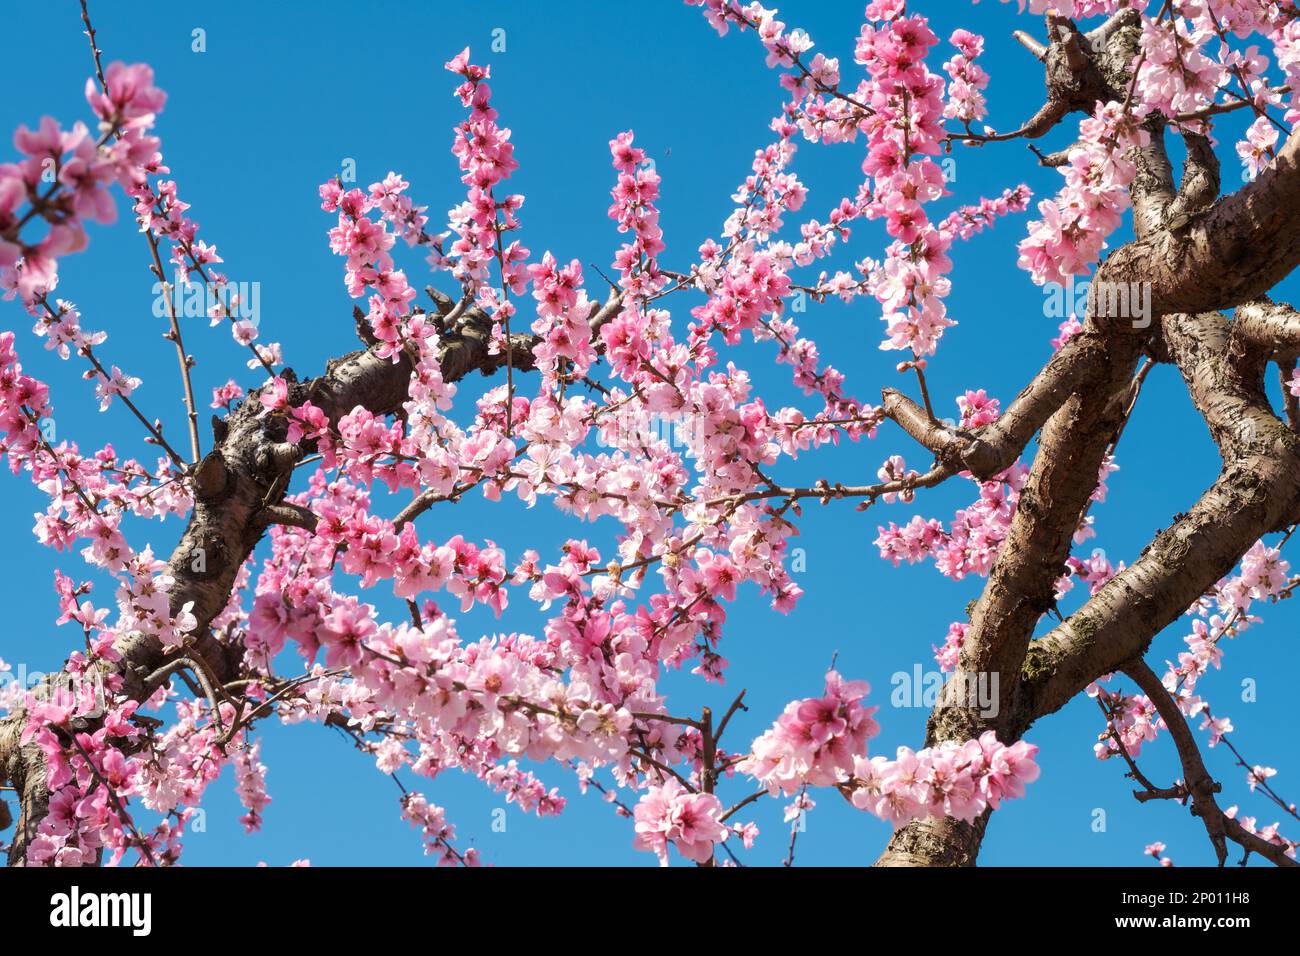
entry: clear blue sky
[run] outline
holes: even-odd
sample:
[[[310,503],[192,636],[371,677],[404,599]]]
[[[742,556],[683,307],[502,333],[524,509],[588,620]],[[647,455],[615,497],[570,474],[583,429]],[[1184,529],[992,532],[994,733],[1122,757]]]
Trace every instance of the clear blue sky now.
[[[170,98],[159,125],[164,154],[205,240],[217,244],[232,280],[260,282],[263,338],[280,342],[299,375],[317,374],[328,357],[356,348],[340,261],[329,252],[315,188],[352,157],[362,186],[397,169],[437,229],[463,193],[448,146],[461,113],[442,63],[465,46],[492,67],[496,106],[514,135],[526,246],[607,267],[620,238],[606,215],[612,181],[607,140],[631,127],[661,172],[667,268],[684,268],[704,238],[716,235],[783,96],[753,34],[717,37],[697,10],[671,0],[634,6],[585,0],[556,3],[225,3],[200,9],[172,3],[100,3],[91,6],[105,60],[149,61]],[[974,497],[974,485],[948,485],[906,505],[808,507],[801,526],[806,596],[789,618],[776,615],[751,589],[731,608],[723,652],[732,662],[728,686],[703,688],[682,674],[668,678],[671,704],[723,708],[742,686],[752,710],[737,717],[725,743],[737,748],[765,729],[789,699],[816,694],[833,653],[843,674],[871,682],[882,730],[872,752],[921,743],[926,709],[890,707],[891,674],[935,667],[931,651],[983,582],[950,583],[928,565],[892,569],[871,544],[879,524],[921,513],[945,520]],[[207,793],[205,832],[187,835],[188,863],[423,864],[419,835],[399,819],[395,786],[333,732],[315,725],[267,724],[261,729],[270,796],[263,833],[244,836],[229,771]],[[1176,804],[1136,805],[1119,765],[1092,759],[1099,718],[1092,701],[1078,700],[1031,730],[1044,772],[1028,796],[996,813],[980,859],[985,864],[1138,864],[1145,843],[1161,839],[1179,864],[1213,862],[1204,831]],[[1006,403],[1048,356],[1056,322],[1044,317],[1043,295],[1014,264],[1024,215],[955,248],[950,329],[930,370],[931,390],[951,415],[963,389],[984,387]],[[1157,529],[1189,506],[1217,474],[1218,456],[1172,368],[1156,369],[1122,443],[1108,503],[1095,511],[1100,537],[1083,548],[1131,562]],[[153,315],[146,249],[123,202],[118,226],[92,228],[90,250],[65,261],[59,295],[78,302],[87,327],[111,333],[100,353],[146,381],[135,397],[176,436],[184,435],[173,353]],[[655,864],[654,856],[631,850],[632,827],[552,764],[539,772],[572,798],[563,816],[539,820],[509,807],[504,834],[490,826],[501,799],[470,777],[402,778],[447,808],[463,846],[474,845],[489,864]],[[1204,695],[1237,723],[1234,739],[1249,759],[1279,768],[1276,789],[1294,798],[1300,762],[1287,686],[1300,607],[1282,605],[1229,646],[1223,669],[1203,681]],[[91,63],[75,2],[7,5],[0,54],[9,95],[0,102],[0,130],[54,115],[66,124],[89,116],[81,91]],[[55,554],[33,543],[31,514],[43,505],[25,477],[6,477],[0,520],[9,624],[0,634],[0,658],[35,669],[57,667],[79,636],[54,626],[53,568],[87,578],[79,556]],[[986,34],[992,125],[1011,130],[1038,107],[1042,68],[1009,37],[1015,27],[1041,32],[1040,23],[1002,4],[917,0],[943,39],[958,25]],[[80,367],[44,352],[20,306],[3,303],[0,327],[15,329],[26,368],[54,385],[59,436],[141,453],[135,421],[120,407],[100,416]],[[610,525],[572,525],[549,508],[473,501],[420,519],[424,537],[494,538],[513,560],[529,545],[548,555],[570,534],[610,548]],[[801,323],[864,401],[899,383],[893,353],[880,352],[879,308],[863,300],[812,307]],[[799,864],[868,863],[883,846],[890,829],[826,790],[799,841]],[[1037,169],[1022,143],[958,152],[953,202],[974,200],[1025,180],[1039,198],[1056,191],[1057,174]],[[887,427],[878,439],[785,466],[788,480],[866,481],[892,452],[920,468],[927,460],[906,437]],[[811,190],[807,214],[820,216],[857,185],[861,145],[802,146],[795,167]],[[804,28],[849,74],[862,3],[791,0],[781,19]],[[195,386],[203,397],[233,374],[246,388],[259,384],[226,332],[192,319],[186,341],[199,358]],[[803,403],[767,348],[737,348],[770,404]],[[762,801],[750,816],[763,832],[747,863],[776,864],[789,842],[778,801]],[[459,619],[461,635],[540,629],[541,618],[518,592],[500,623],[478,610]],[[1270,823],[1277,817],[1221,749],[1206,752],[1231,801]],[[168,554],[182,527],[136,524],[127,537]],[[1143,769],[1159,782],[1179,775],[1166,739],[1144,756]],[[871,224],[856,230],[848,256],[881,255],[884,231]],[[1156,641],[1160,654],[1177,654],[1185,630],[1176,625]],[[1239,167],[1224,132],[1225,182],[1236,183]],[[1246,677],[1258,681],[1258,702],[1238,700]],[[428,274],[413,256],[405,264],[418,287]],[[206,53],[190,51],[195,28],[206,30]],[[505,52],[491,53],[492,30],[505,30]],[[1108,814],[1105,833],[1091,828],[1098,807]],[[101,580],[95,597],[107,604],[112,590]],[[1069,145],[1060,130],[1045,146]]]

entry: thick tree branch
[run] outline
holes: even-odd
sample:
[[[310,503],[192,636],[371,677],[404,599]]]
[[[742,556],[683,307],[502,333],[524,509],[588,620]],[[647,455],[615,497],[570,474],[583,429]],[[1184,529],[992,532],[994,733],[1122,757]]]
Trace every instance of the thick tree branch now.
[[[1218,198],[1221,184],[1220,165],[1210,140],[1207,136],[1184,131],[1183,137],[1187,152],[1183,170],[1183,176],[1178,193],[1168,209],[1165,228],[1176,231],[1183,228],[1194,215],[1207,208]]]
[[[1134,11],[1128,10],[1116,15],[1106,24],[1088,34],[1082,33],[1071,19],[1050,12],[1045,17],[1048,39],[1046,46],[1020,30],[1014,37],[1045,65],[1045,102],[1028,121],[1012,132],[980,134],[971,132],[951,133],[947,139],[972,145],[1018,139],[1037,139],[1047,134],[1072,112],[1092,113],[1097,103],[1117,98],[1118,82],[1125,74],[1136,48],[1140,20]]]
[[[1300,314],[1289,304],[1263,300],[1245,304],[1236,309],[1232,324],[1232,351],[1244,358],[1252,358],[1259,368],[1271,360],[1280,363],[1293,362],[1300,357]]]
[[[1229,323],[1213,313],[1200,316],[1173,316],[1165,324],[1162,353],[1177,364],[1226,461],[1223,475],[1188,515],[1155,540],[1139,560],[1108,583],[1071,618],[1042,639],[1029,642],[1032,629],[1048,606],[1082,506],[1095,486],[1097,467],[1107,444],[1096,435],[1096,420],[1123,403],[1072,398],[1049,424],[1003,550],[972,616],[957,673],[947,685],[929,724],[927,743],[972,737],[984,729],[997,729],[1000,739],[1017,739],[1034,720],[1059,708],[1096,678],[1119,669],[1144,652],[1151,639],[1228,571],[1260,535],[1292,521],[1300,512],[1300,440],[1271,413],[1259,381],[1243,379],[1229,357]],[[925,820],[898,830],[879,864],[957,865],[973,862],[987,821],[973,827],[950,820]],[[999,680],[999,709],[996,715],[981,715],[959,692],[981,673],[1019,674],[1021,679]],[[1130,339],[1113,340],[1113,348]]]
[[[1134,564],[1118,574],[1066,622],[1030,645],[1024,669],[1027,723],[1058,709],[1099,676],[1119,669],[1128,661],[1143,654],[1150,641],[1229,571],[1261,535],[1283,528],[1300,517],[1300,439],[1270,411],[1259,380],[1243,381],[1228,355],[1228,322],[1221,315],[1171,316],[1164,326],[1166,345],[1225,460],[1219,477],[1185,516],[1157,536]]]
[[[1035,625],[1054,602],[1055,583],[1062,575],[1078,523],[1097,484],[1101,463],[1128,411],[1132,378],[1142,347],[1136,338],[1119,339],[1098,352],[1099,335],[1089,322],[1075,351],[1061,350],[1053,361],[1065,367],[1088,364],[1094,374],[1076,379],[1071,390],[1063,381],[1054,384],[1068,396],[1049,420],[1006,539],[972,615],[956,672],[945,686],[928,722],[926,744],[971,739],[992,728],[1004,742],[1019,737],[1020,682],[1017,678]],[[973,826],[944,817],[915,821],[896,832],[876,865],[973,865],[987,825],[988,812]],[[992,713],[972,704],[967,690],[979,684],[982,675],[990,688],[996,675],[997,701]],[[1108,360],[1083,358],[1096,353]]]
[[[1097,282],[1145,284],[1151,289],[1152,310],[1155,315],[1228,309],[1261,297],[1300,264],[1300,217],[1294,213],[1300,206],[1300,134],[1293,134],[1269,168],[1236,192],[1215,202],[1207,211],[1193,215],[1183,228],[1166,228],[1122,247],[1104,261],[1097,272]]]
[[[1047,363],[995,422],[975,432],[948,426],[932,419],[911,399],[893,389],[883,390],[883,411],[911,436],[954,470],[968,470],[979,480],[989,480],[1013,464],[1039,429],[1076,391],[1095,383],[1100,376],[1108,372],[1109,357],[1103,340],[1094,333],[1084,331],[1071,338]]]

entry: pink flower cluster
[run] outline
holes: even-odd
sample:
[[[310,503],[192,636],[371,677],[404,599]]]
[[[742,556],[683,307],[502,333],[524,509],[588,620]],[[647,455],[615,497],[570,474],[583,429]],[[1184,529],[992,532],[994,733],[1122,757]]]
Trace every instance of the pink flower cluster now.
[[[498,198],[494,190],[517,168],[510,130],[497,125],[497,112],[491,105],[490,68],[470,63],[468,47],[444,65],[447,70],[463,78],[455,93],[471,115],[458,127],[452,150],[462,170],[462,180],[469,188],[467,201],[450,212],[450,228],[457,237],[448,249],[447,256],[431,255],[433,265],[449,265],[453,276],[476,296],[478,305],[494,319],[494,347],[501,348],[506,325],[516,309],[508,295],[523,293],[528,275],[525,266],[529,251],[516,240],[506,243],[505,234],[518,228],[517,213],[524,201],[523,195],[513,194]],[[488,281],[490,263],[496,260],[500,273],[500,291]]]
[[[667,846],[671,843],[683,857],[697,863],[712,860],[716,845],[727,839],[728,828],[719,821],[723,806],[714,794],[690,792],[674,778],[668,777],[662,784],[649,786],[634,809],[635,831],[633,846],[637,849],[651,851],[657,855],[662,866],[668,866]]]
[[[117,864],[130,849],[151,865],[165,865],[179,858],[182,834],[209,784],[216,780],[229,757],[217,740],[220,728],[202,704],[176,700],[177,721],[161,736],[142,729],[135,702],[118,699],[120,676],[103,681],[94,667],[95,660],[111,660],[112,648],[101,644],[88,657],[76,653],[68,664],[75,681],[70,692],[30,693],[25,702],[28,718],[22,739],[39,747],[46,761],[51,807],[28,848],[29,863],[62,866],[95,865],[103,852],[108,863]],[[250,760],[236,761],[240,800],[250,812],[243,821],[250,830],[257,827],[260,810],[269,800],[259,779],[265,768],[256,763],[257,745],[253,744]],[[146,807],[163,815],[163,821],[150,831],[140,831],[127,805],[134,796]],[[94,733],[76,729],[73,721],[97,713],[104,713]],[[146,706],[160,705],[170,694],[164,684]],[[233,707],[223,703],[223,722],[233,719]],[[235,738],[236,746],[245,746],[242,733]]]
[[[633,145],[633,134],[630,130],[619,134],[610,144],[614,167],[618,172],[617,182],[611,194],[614,201],[609,210],[609,216],[617,222],[619,231],[632,233],[631,241],[623,244],[616,254],[614,264],[619,273],[619,286],[631,296],[641,298],[656,293],[667,280],[658,270],[656,258],[664,249],[663,234],[659,224],[659,212],[655,205],[659,192],[660,177],[651,165],[647,169],[645,151]]]
[[[1188,649],[1178,654],[1175,662],[1169,662],[1162,682],[1183,714],[1189,718],[1201,717],[1200,729],[1208,732],[1208,746],[1213,747],[1234,729],[1230,717],[1213,715],[1207,701],[1194,692],[1211,667],[1221,668],[1224,638],[1232,639],[1260,619],[1249,613],[1255,602],[1277,598],[1297,583],[1289,574],[1290,567],[1277,550],[1260,541],[1254,545],[1241,560],[1240,573],[1220,581],[1213,592],[1196,602],[1188,612],[1192,616],[1191,633],[1183,639]],[[1107,679],[1089,686],[1089,695],[1102,699],[1111,714],[1107,733],[1102,735],[1094,749],[1099,760],[1119,755],[1119,749],[1109,731],[1114,731],[1132,758],[1136,756],[1145,742],[1155,739],[1164,725],[1148,698],[1142,695],[1132,696],[1100,687]]]
[[[402,815],[411,825],[422,829],[426,855],[437,855],[439,864],[453,866],[462,864],[476,867],[479,862],[478,850],[471,848],[461,855],[451,842],[455,839],[455,828],[446,821],[445,812],[442,808],[428,802],[421,793],[409,793],[402,798]]]
[[[1144,16],[1141,46],[1143,59],[1137,75],[1138,90],[1144,103],[1172,117],[1197,111],[1211,104],[1225,77],[1225,68],[1205,48],[1216,36],[1216,32],[1207,17],[1198,22],[1175,16],[1159,22]]]
[[[1125,111],[1119,102],[1099,104],[1093,116],[1079,123],[1079,142],[1068,151],[1068,163],[1060,169],[1066,183],[1055,199],[1041,201],[1038,207],[1043,219],[1029,223],[1029,236],[1020,243],[1020,266],[1030,272],[1036,283],[1066,282],[1068,276],[1086,274],[1099,258],[1107,237],[1119,227],[1123,213],[1129,206],[1128,187],[1136,175],[1136,167],[1128,155],[1130,149],[1147,145],[1150,135],[1141,125],[1141,117]]]
[[[1143,851],[1145,856],[1150,856],[1154,859],[1163,867],[1173,867],[1174,863],[1170,857],[1164,855],[1167,846],[1162,842],[1155,842],[1146,846]]]
[[[966,124],[982,119],[987,115],[987,108],[983,92],[989,81],[988,75],[975,61],[983,52],[984,43],[983,38],[966,30],[957,29],[950,38],[950,42],[958,49],[958,53],[944,63],[943,68],[950,78],[948,90],[949,101],[944,111],[945,118],[956,119]]]
[[[1286,856],[1293,860],[1297,859],[1297,852],[1300,848],[1300,844],[1283,836],[1279,831],[1279,822],[1262,827],[1258,826],[1256,817],[1241,815],[1238,807],[1234,805],[1224,809],[1224,815],[1230,819],[1236,820],[1246,832],[1256,836],[1268,843],[1282,848]],[[1250,778],[1255,779],[1253,769]],[[1160,861],[1164,866],[1164,860]]]
[[[376,336],[385,342],[395,343],[399,340],[398,320],[406,314],[417,292],[410,286],[404,271],[396,268],[390,251],[397,237],[388,230],[390,202],[387,208],[383,205],[405,188],[405,183],[391,174],[383,183],[372,184],[369,194],[355,188],[344,192],[336,179],[319,186],[322,210],[338,213],[338,224],[329,234],[331,250],[346,259],[345,285],[354,299],[369,294],[367,319]],[[376,209],[382,213],[377,220],[369,217]]]
[[[829,671],[823,696],[791,702],[770,730],[754,741],[750,755],[736,767],[739,771],[755,777],[772,793],[792,794],[803,785],[828,786],[836,784],[853,771],[855,757],[866,752],[867,741],[879,733],[879,726],[872,716],[878,708],[863,706],[863,701],[870,689],[865,681],[844,681],[836,671]]]
[[[36,131],[21,125],[13,138],[15,146],[26,158],[19,162],[0,165],[0,285],[9,299],[16,295],[30,308],[38,295],[50,292],[58,285],[58,258],[86,248],[85,222],[113,223],[117,211],[107,185],[116,180],[128,193],[140,184],[155,160],[159,140],[147,134],[167,96],[153,84],[153,71],[146,65],[114,62],[104,71],[108,92],[101,94],[93,79],[87,81],[86,99],[101,122],[102,136],[96,139],[80,121],[65,132],[53,118],[43,117]],[[44,238],[32,245],[20,236],[21,226],[38,217],[48,225]]]
[[[597,359],[589,318],[592,313],[592,306],[582,289],[582,270],[579,260],[573,260],[566,266],[559,266],[553,255],[547,251],[540,262],[527,267],[539,316],[532,324],[532,331],[542,339],[533,349],[535,363],[543,374],[545,383],[556,383],[562,375],[583,376]]]
[[[241,804],[248,812],[240,820],[247,832],[255,832],[261,829],[262,821],[262,812],[271,801],[266,791],[266,766],[260,762],[261,740],[241,748],[235,753],[233,761],[236,778],[236,791]]]
[[[1112,565],[1103,552],[1098,548],[1090,557],[1083,559],[1073,556],[1069,557],[1066,562],[1069,572],[1057,582],[1055,596],[1058,601],[1074,587],[1074,577],[1088,585],[1090,595],[1096,594],[1102,587],[1125,567],[1123,561],[1117,566]]]
[[[1000,743],[990,730],[977,739],[958,744],[951,741],[915,752],[903,746],[898,749],[896,759],[856,757],[852,779],[846,784],[852,804],[899,827],[915,819],[944,815],[971,823],[987,809],[997,809],[1003,800],[1024,797],[1025,786],[1038,778],[1040,770],[1034,759],[1039,748],[1021,740],[1010,746]]]
[[[944,645],[940,647],[931,647],[935,654],[935,659],[943,673],[950,673],[955,671],[960,657],[961,648],[970,625],[964,622],[954,622],[949,626]]]
[[[880,526],[875,543],[882,558],[891,561],[896,567],[905,561],[911,565],[930,557],[943,575],[958,581],[969,574],[986,575],[1002,548],[1028,470],[1025,466],[1017,464],[993,480],[979,483],[979,498],[969,506],[956,512],[949,527],[936,520],[915,516],[902,527],[891,521],[887,526]]]
[[[877,708],[863,706],[862,701],[870,689],[864,681],[845,682],[831,670],[823,697],[791,702],[771,729],[754,741],[750,753],[736,768],[758,779],[773,794],[791,795],[806,786],[837,786],[854,805],[898,826],[930,815],[947,815],[971,822],[989,807],[996,809],[1002,800],[1023,796],[1025,785],[1037,779],[1036,747],[1022,741],[1008,747],[998,742],[992,731],[964,744],[949,742],[917,752],[899,747],[896,760],[867,756],[867,741],[880,731],[872,716]]]

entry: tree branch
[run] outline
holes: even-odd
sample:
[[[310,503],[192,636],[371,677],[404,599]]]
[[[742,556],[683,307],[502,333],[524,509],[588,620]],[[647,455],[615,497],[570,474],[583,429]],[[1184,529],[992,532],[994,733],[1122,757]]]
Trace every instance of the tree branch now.
[[[1131,336],[1107,344],[1092,376],[1078,378],[1074,392],[1053,377],[1047,392],[1065,391],[1067,398],[1049,420],[1007,536],[984,589],[973,611],[956,672],[945,686],[927,724],[926,744],[971,739],[992,728],[1004,742],[1019,737],[1020,682],[1017,678],[1035,625],[1054,603],[1055,584],[1063,573],[1076,528],[1097,484],[1101,463],[1130,408],[1127,398],[1142,346]],[[973,866],[988,822],[988,811],[973,825],[944,817],[914,821],[896,832],[876,865]],[[965,690],[982,676],[997,675],[997,703],[992,713],[973,706]],[[1089,355],[1099,339],[1090,321],[1074,355]],[[1052,361],[1065,368],[1084,359],[1071,357],[1064,347]],[[1025,407],[1039,407],[1027,400]]]
[[[207,626],[226,606],[238,572],[271,522],[281,521],[306,528],[307,517],[283,501],[295,465],[314,448],[286,443],[287,424],[281,417],[260,415],[259,389],[223,421],[213,419],[216,444],[196,470],[195,505],[187,527],[169,561],[167,573],[176,580],[168,594],[172,614],[190,601],[197,623],[192,632],[195,653],[211,667],[217,685],[235,678],[243,651],[211,634]],[[395,413],[406,399],[412,369],[408,358],[391,361],[368,349],[329,362],[324,375],[301,384],[289,369],[283,375],[289,385],[289,404],[298,405],[309,398],[333,424],[359,404],[378,416]],[[0,720],[0,779],[10,780],[20,796],[20,815],[9,855],[11,865],[24,863],[28,843],[35,835],[48,803],[43,756],[34,745],[21,746],[19,739],[27,715],[22,707]],[[445,381],[456,381],[475,371],[488,375],[504,364],[504,356],[489,354],[491,322],[477,309],[452,309],[443,318],[451,318],[438,352]],[[163,648],[155,635],[135,631],[116,641],[115,649],[122,658],[111,667],[124,678],[123,694],[139,701],[147,694],[147,678],[166,662]],[[533,368],[529,336],[513,335],[514,368]]]
[[[1153,703],[1170,733],[1182,764],[1186,790],[1192,801],[1192,814],[1201,818],[1215,850],[1219,865],[1223,866],[1227,857],[1226,839],[1230,838],[1251,852],[1255,852],[1279,866],[1292,867],[1299,865],[1284,853],[1284,848],[1271,843],[1248,831],[1236,820],[1226,816],[1213,796],[1222,789],[1211,777],[1205,766],[1197,744],[1183,714],[1155,673],[1139,658],[1125,666],[1124,671]]]
[[[1122,247],[1103,262],[1097,273],[1097,282],[1147,284],[1151,290],[1152,314],[1194,313],[1232,308],[1262,296],[1300,264],[1300,218],[1294,211],[1300,204],[1300,134],[1293,134],[1269,168],[1236,192],[1215,202],[1207,211],[1193,215],[1182,228],[1165,228]]]
[[[1293,523],[1300,514],[1300,439],[1271,412],[1259,381],[1243,382],[1228,355],[1228,323],[1222,316],[1212,313],[1199,316],[1172,316],[1165,324],[1166,345],[1226,462],[1219,477],[1185,516],[1157,536],[1133,565],[1118,574],[1066,622],[1030,645],[1023,670],[1028,722],[1055,711],[1099,676],[1115,671],[1143,653],[1151,640],[1230,570],[1260,536]]]
[[[989,480],[1013,464],[1039,429],[1075,392],[1092,383],[1108,369],[1109,357],[1103,341],[1095,333],[1084,331],[1071,338],[1047,363],[995,422],[975,432],[949,427],[932,419],[911,399],[891,388],[882,392],[884,413],[953,470],[968,470],[979,480]]]

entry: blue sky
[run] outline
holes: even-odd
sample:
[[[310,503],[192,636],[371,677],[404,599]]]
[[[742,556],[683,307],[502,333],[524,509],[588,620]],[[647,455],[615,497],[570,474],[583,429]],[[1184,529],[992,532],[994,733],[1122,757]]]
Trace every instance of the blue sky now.
[[[328,358],[356,348],[340,261],[329,252],[315,187],[352,158],[361,186],[399,170],[437,229],[463,194],[448,145],[461,111],[442,63],[466,45],[493,70],[494,101],[515,140],[524,245],[607,268],[620,239],[606,213],[612,180],[607,141],[630,127],[661,172],[665,267],[685,268],[701,240],[715,235],[783,97],[752,33],[718,38],[697,10],[669,0],[634,7],[586,0],[557,3],[235,3],[196,9],[175,3],[91,4],[105,60],[149,61],[170,98],[159,124],[165,158],[206,240],[217,244],[232,280],[260,282],[263,339],[283,342],[288,363],[301,375],[317,374]],[[950,582],[927,565],[892,569],[871,546],[879,524],[920,513],[944,519],[974,498],[974,486],[949,484],[905,505],[807,507],[800,527],[805,597],[789,617],[777,616],[751,588],[731,609],[722,652],[733,663],[722,689],[675,674],[664,683],[676,708],[725,707],[743,686],[751,711],[738,715],[724,745],[740,747],[767,727],[789,699],[816,694],[833,653],[843,674],[871,682],[882,730],[872,752],[921,743],[927,709],[890,707],[891,674],[935,667],[931,652],[983,582]],[[194,865],[284,864],[304,856],[319,864],[424,864],[418,834],[398,818],[397,788],[335,733],[316,725],[262,726],[270,796],[263,833],[244,836],[229,771],[207,793],[205,830],[187,835],[185,860]],[[1092,701],[1077,700],[1030,731],[1044,772],[1027,797],[996,813],[980,859],[984,864],[1143,864],[1143,844],[1163,839],[1177,864],[1213,862],[1201,826],[1176,804],[1137,805],[1119,765],[1092,759],[1099,719]],[[1015,216],[955,249],[950,329],[928,374],[941,415],[967,387],[1010,401],[1049,354],[1056,321],[1044,317],[1044,295],[1014,263],[1026,216]],[[1100,536],[1083,547],[1128,562],[1215,478],[1220,460],[1175,371],[1164,366],[1153,373],[1121,445],[1108,503],[1094,511]],[[145,380],[135,398],[183,444],[184,426],[173,352],[153,314],[147,251],[123,203],[116,227],[92,227],[90,250],[64,262],[59,295],[78,302],[86,327],[110,332],[100,354]],[[554,765],[538,771],[572,799],[564,815],[540,820],[507,807],[504,833],[491,826],[502,800],[468,776],[403,781],[447,808],[463,846],[475,845],[489,864],[655,864],[653,856],[631,850],[631,827]],[[1291,732],[1286,670],[1300,608],[1281,604],[1228,648],[1223,668],[1203,681],[1203,694],[1238,725],[1233,739],[1250,760],[1279,768],[1276,789],[1292,796],[1300,748]],[[89,116],[81,91],[91,63],[74,1],[7,9],[0,54],[11,95],[0,101],[0,130],[54,115],[66,124]],[[30,531],[40,495],[23,477],[7,477],[0,519],[10,623],[0,634],[0,658],[32,670],[57,667],[79,636],[54,626],[53,568],[85,579],[81,558],[40,549]],[[1040,105],[1041,67],[1010,38],[1015,27],[1041,33],[1041,24],[1000,3],[918,0],[942,39],[959,25],[986,34],[991,124],[1010,131]],[[143,454],[134,421],[121,407],[101,416],[79,367],[42,350],[21,307],[3,303],[0,328],[15,328],[26,368],[55,386],[58,437]],[[570,535],[610,548],[611,527],[571,524],[549,508],[472,501],[419,519],[422,536],[492,538],[515,560],[525,546],[551,553]],[[911,388],[894,370],[898,355],[877,350],[883,327],[873,301],[812,305],[800,323],[861,399],[874,400],[883,385]],[[875,859],[890,828],[823,791],[799,841],[798,864],[864,864]],[[957,152],[952,203],[972,201],[1024,181],[1042,198],[1059,182],[1015,142]],[[867,482],[890,453],[923,468],[927,457],[889,426],[876,439],[784,465],[783,479]],[[794,168],[811,189],[806,214],[821,216],[858,183],[861,145],[801,146]],[[781,19],[803,27],[849,74],[862,3],[791,0]],[[201,398],[232,375],[248,389],[259,382],[226,332],[194,319],[186,332]],[[810,406],[763,345],[734,349],[768,403]],[[540,630],[541,618],[518,592],[500,622],[479,611],[458,618],[461,635]],[[789,841],[779,801],[763,800],[750,815],[763,833],[746,863],[776,864]],[[1231,802],[1269,823],[1277,817],[1220,748],[1206,753]],[[829,267],[884,250],[883,229],[867,223]],[[132,525],[128,539],[168,554],[182,527]],[[1157,782],[1179,776],[1165,739],[1141,763]],[[1153,665],[1183,648],[1178,624],[1157,639]],[[1240,169],[1224,124],[1224,183],[1236,183]],[[417,288],[428,280],[418,257],[404,262]],[[1239,701],[1243,679],[1258,681],[1258,701]],[[206,52],[192,52],[193,30],[205,30]],[[1044,148],[1068,146],[1068,132],[1057,131]],[[724,793],[740,798],[750,789],[738,780]],[[461,393],[467,405],[482,385],[473,381]],[[691,299],[676,302],[681,329]],[[497,29],[506,49],[490,50]]]

